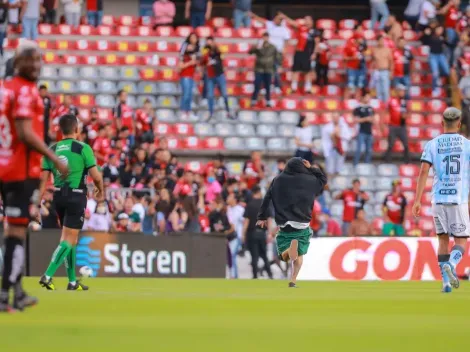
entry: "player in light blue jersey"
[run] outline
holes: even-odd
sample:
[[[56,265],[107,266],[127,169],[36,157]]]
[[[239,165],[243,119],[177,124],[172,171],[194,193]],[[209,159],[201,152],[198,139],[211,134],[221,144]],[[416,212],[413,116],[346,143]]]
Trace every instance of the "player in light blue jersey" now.
[[[438,259],[443,281],[443,292],[451,292],[452,288],[459,288],[459,282],[455,268],[462,258],[466,248],[468,238],[470,234],[470,223],[468,205],[470,174],[470,141],[459,134],[461,123],[461,111],[451,106],[444,111],[443,118],[444,133],[427,143],[421,158],[421,168],[416,193],[416,199],[411,212],[416,217],[420,216],[421,200],[431,166],[434,172],[434,180],[432,190],[432,209],[436,231],[439,240]],[[449,236],[454,236],[455,243],[449,255]]]

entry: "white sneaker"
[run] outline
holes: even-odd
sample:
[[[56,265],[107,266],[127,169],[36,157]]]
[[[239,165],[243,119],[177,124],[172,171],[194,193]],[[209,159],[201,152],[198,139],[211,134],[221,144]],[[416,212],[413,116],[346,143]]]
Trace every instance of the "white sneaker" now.
[[[296,82],[292,82],[291,88],[292,92],[296,92],[298,88],[298,83]]]
[[[280,87],[275,87],[275,91],[274,89],[275,94],[279,94],[278,95],[282,94],[282,91]]]

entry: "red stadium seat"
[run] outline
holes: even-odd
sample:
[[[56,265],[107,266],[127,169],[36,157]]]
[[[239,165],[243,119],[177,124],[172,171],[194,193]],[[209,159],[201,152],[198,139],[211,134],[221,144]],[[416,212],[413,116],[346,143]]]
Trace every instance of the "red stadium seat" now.
[[[144,58],[140,57],[142,56],[137,56],[133,54],[129,54],[120,58],[120,64],[123,65],[134,65],[138,66],[140,65],[144,65]]]
[[[432,99],[428,104],[428,111],[430,111],[434,113],[442,113],[447,108],[447,104],[443,101],[442,100]]]
[[[225,57],[224,59],[224,63],[225,67],[230,68],[239,68],[243,67],[243,59],[236,57]]]
[[[197,28],[196,29],[196,34],[201,38],[206,38],[213,35],[213,31],[211,27],[206,26],[202,26]]]
[[[340,39],[347,40],[353,37],[354,33],[353,31],[349,29],[344,29],[346,30],[340,30],[338,31],[338,35]]]
[[[151,36],[153,35],[153,31],[152,27],[148,26],[139,26],[137,29],[137,35],[140,37],[146,37]]]
[[[221,27],[223,28],[218,28],[216,33],[217,37],[226,38],[232,38],[236,35],[234,29],[226,27]]]
[[[320,103],[318,99],[304,98],[306,99],[302,99],[300,103],[300,107],[301,109],[309,111],[318,110],[320,109]]]
[[[418,36],[415,31],[411,30],[407,30],[403,31],[403,37],[404,37],[406,41],[414,41],[418,40]]]
[[[253,56],[249,56],[244,59],[244,67],[249,68],[254,68],[256,60],[257,59]]]
[[[316,28],[319,29],[335,31],[336,29],[336,24],[335,20],[329,19],[318,19],[316,22]]]
[[[383,218],[375,218],[372,223],[374,230],[379,233],[382,233],[382,229],[383,229],[384,222]]]
[[[92,55],[88,55],[84,56],[84,63],[88,65],[100,65],[104,64],[105,61],[103,57],[102,56]]]
[[[416,51],[415,50],[415,54],[416,56],[427,57],[429,54],[429,47],[424,45],[419,47],[418,47]]]
[[[188,37],[191,32],[192,34],[193,30],[191,27],[187,26],[179,26],[181,27],[177,27],[176,30],[175,34],[180,37]]]
[[[58,64],[62,63],[62,58],[57,55],[53,52],[45,52],[43,56],[44,63],[49,64]]]
[[[56,49],[55,41],[51,40],[38,40],[37,42],[39,47],[41,50],[45,50],[47,49],[52,50]]]
[[[236,43],[234,46],[234,52],[239,53],[248,53],[248,50],[249,52],[251,46],[250,44],[245,42],[240,42],[242,43]]]
[[[369,30],[370,28],[371,21],[369,20],[363,20],[361,24],[361,25],[364,30]],[[378,23],[376,23],[376,26],[378,26]]]
[[[399,170],[399,175],[403,177],[417,177],[419,174],[419,167],[416,165],[409,164],[407,165],[400,165]]]
[[[441,128],[433,127],[427,127],[425,130],[424,136],[428,139],[432,139],[438,136],[442,133],[442,129]]]
[[[364,38],[367,40],[375,40],[376,38],[376,33],[372,30],[367,29],[367,30],[364,31]]]
[[[176,49],[175,43],[164,41],[157,41],[155,44],[155,50],[158,52],[174,52],[178,51]]]
[[[402,190],[405,191],[414,191],[416,188],[417,182],[416,178],[404,177],[401,178],[401,182]]]
[[[255,75],[253,71],[242,71],[241,74],[241,81],[244,82],[254,82],[255,78]]]
[[[198,137],[192,136],[191,137],[187,137],[183,140],[183,144],[185,148],[192,150],[197,150],[202,149],[203,145],[203,143]]]
[[[179,79],[179,75],[175,70],[168,68],[167,68],[158,72],[158,76],[159,80],[168,81],[175,81]]]
[[[114,34],[114,31],[112,27],[108,26],[102,26],[104,25],[100,26],[99,26],[97,30],[99,35],[104,37],[106,36],[110,36]]]
[[[239,71],[235,70],[226,70],[225,73],[226,79],[230,82],[240,82],[241,75]]]
[[[119,65],[120,63],[118,58],[119,57],[114,54],[108,54],[104,56],[104,63],[107,65]]]
[[[323,87],[322,91],[324,95],[332,97],[339,97],[343,95],[342,89],[338,86],[334,85],[329,85],[325,87]]]
[[[156,51],[155,44],[156,43],[144,42],[137,42],[136,45],[136,51],[144,53],[147,52],[152,52]]]
[[[78,34],[82,36],[88,36],[97,35],[98,31],[95,27],[87,25],[81,25],[78,29]]]
[[[205,138],[203,141],[203,148],[205,149],[220,150],[225,149],[224,142],[223,144],[223,139],[218,137],[208,137],[210,138]]]
[[[117,23],[116,22],[113,16],[109,15],[104,15],[102,19],[102,24],[106,26],[113,26]]]
[[[425,105],[423,101],[413,100],[408,102],[408,108],[413,112],[424,112],[425,110]]]
[[[177,56],[164,56],[160,58],[160,64],[161,66],[165,66],[176,67],[178,63],[178,59],[179,60]]]
[[[418,224],[419,229],[420,229],[426,232],[430,232],[434,231],[434,222],[432,218],[428,218],[428,217],[426,218],[420,218]]]
[[[240,37],[241,38],[251,38],[255,37],[255,35],[254,31],[250,28],[240,28],[236,30],[235,29],[236,36]]]
[[[153,17],[149,16],[141,16],[139,20],[139,24],[142,26],[152,26],[153,24]]]
[[[205,166],[199,161],[191,161],[186,163],[184,168],[186,172],[187,171],[191,171],[195,173],[201,173],[204,169]]]
[[[59,34],[64,35],[72,35],[78,33],[78,30],[68,25],[64,24],[60,24],[59,26],[58,24],[58,30]]]
[[[213,27],[214,28],[229,27],[231,24],[229,20],[229,19],[222,17],[214,17],[209,21],[209,25]]]
[[[128,42],[129,41],[118,41],[116,44],[117,50],[120,52],[135,52],[136,50],[136,43],[132,41]]]
[[[58,27],[54,25],[55,26],[53,26],[49,24],[39,24],[38,29],[39,34],[44,35],[49,35],[58,34]]]
[[[159,37],[169,37],[174,35],[174,31],[173,27],[167,26],[156,27],[156,35]]]
[[[156,129],[156,134],[161,135],[169,135],[174,134],[174,132],[173,125],[165,123],[158,123]]]
[[[349,99],[344,101],[344,108],[351,111],[355,109],[358,106],[359,102],[358,100],[354,99]]]
[[[337,111],[341,109],[342,107],[341,102],[340,100],[332,99],[327,99],[323,101],[323,109],[331,111]]]
[[[441,126],[442,120],[442,116],[439,114],[428,114],[426,120],[427,124],[431,125],[432,126]]]
[[[299,102],[295,99],[287,98],[285,98],[281,100],[280,106],[282,109],[289,110],[297,110],[299,105]]]
[[[64,55],[63,58],[65,64],[70,65],[76,65],[85,63],[83,57],[78,55]]]
[[[136,26],[139,24],[139,20],[137,17],[126,15],[122,16],[120,16],[117,21],[119,25],[124,26]]]
[[[254,90],[254,85],[252,84],[243,84],[240,89],[240,94],[247,96],[245,95],[251,96],[253,94]]]
[[[101,51],[115,51],[116,49],[116,42],[104,40],[99,40],[95,43],[96,45],[96,50]],[[92,43],[93,45],[93,42]]]
[[[407,124],[410,126],[421,126],[424,124],[425,120],[423,115],[416,113],[412,113],[407,120]]]
[[[408,130],[408,134],[409,138],[422,138],[423,136],[423,132],[421,128],[417,127],[409,127]]]
[[[147,68],[140,71],[140,77],[144,80],[157,80],[158,76],[158,71],[155,69],[151,68]]]
[[[190,136],[194,135],[194,131],[193,124],[183,123],[180,123],[176,124],[174,129],[176,134],[181,135]]]
[[[94,107],[95,105],[95,99],[93,95],[89,95],[81,94],[83,95],[78,95],[77,100],[77,104],[81,106],[88,107]]]
[[[357,23],[358,22],[354,19],[344,19],[339,21],[339,29],[342,30],[350,30],[354,29]]]
[[[373,150],[374,152],[383,153],[387,150],[388,144],[386,140],[382,139],[378,140],[375,140],[374,143]]]
[[[119,26],[117,29],[117,34],[120,36],[137,36],[138,33],[136,28],[131,27],[127,26]]]

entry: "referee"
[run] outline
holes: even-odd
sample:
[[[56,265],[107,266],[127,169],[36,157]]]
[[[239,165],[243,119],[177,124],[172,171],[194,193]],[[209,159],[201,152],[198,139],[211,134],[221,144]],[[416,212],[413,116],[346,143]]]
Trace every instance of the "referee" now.
[[[69,282],[67,290],[88,290],[88,287],[76,280],[75,272],[76,254],[76,246],[79,233],[83,226],[85,210],[87,202],[87,193],[86,178],[88,173],[93,180],[95,187],[95,195],[98,202],[103,199],[103,181],[102,176],[97,167],[93,151],[90,146],[77,140],[79,133],[77,117],[71,114],[65,114],[60,118],[59,125],[64,139],[50,147],[62,162],[67,164],[70,171],[66,178],[63,178],[59,171],[54,167],[52,162],[45,157],[43,161],[43,170],[40,189],[42,199],[47,183],[52,172],[54,180],[54,202],[62,231],[61,242],[53,254],[49,267],[39,281],[40,285],[50,290],[56,290],[51,277],[64,262]]]

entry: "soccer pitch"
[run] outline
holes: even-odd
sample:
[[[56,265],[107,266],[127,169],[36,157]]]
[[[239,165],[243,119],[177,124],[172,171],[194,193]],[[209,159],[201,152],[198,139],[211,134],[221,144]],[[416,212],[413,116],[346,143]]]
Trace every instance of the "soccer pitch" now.
[[[29,292],[39,297],[40,304],[23,313],[0,315],[0,343],[4,351],[49,351],[53,350],[76,351],[138,351],[137,349],[157,351],[290,351],[294,350],[351,351],[427,351],[437,351],[466,348],[466,332],[470,326],[470,283],[463,282],[460,289],[446,295],[439,292],[439,282],[299,282],[300,289],[288,289],[286,281],[276,281],[169,279],[91,279],[87,281],[91,288],[89,292],[65,292],[66,280],[56,279],[57,291],[46,291],[37,285],[37,278],[26,278],[26,286]]]

